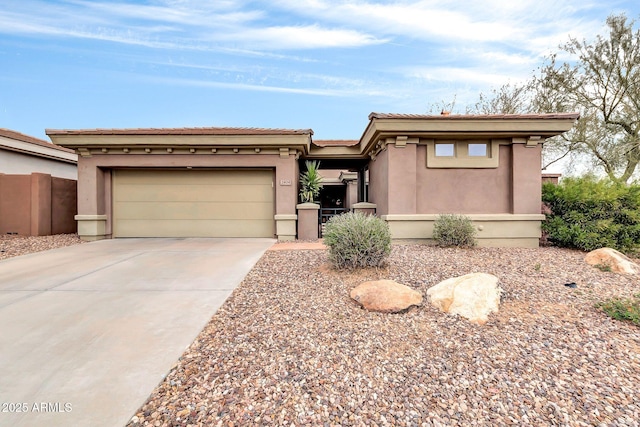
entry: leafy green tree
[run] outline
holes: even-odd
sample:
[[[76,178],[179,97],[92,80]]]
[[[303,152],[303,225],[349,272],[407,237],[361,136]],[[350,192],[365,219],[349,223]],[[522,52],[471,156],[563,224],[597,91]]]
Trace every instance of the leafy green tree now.
[[[625,15],[612,15],[607,18],[608,36],[597,35],[592,42],[572,38],[560,48],[561,52],[575,59],[569,62],[559,62],[557,53],[550,56],[540,70],[539,75],[535,75],[523,85],[505,85],[495,90],[488,96],[481,94],[480,99],[473,110],[478,113],[580,112],[580,119],[572,130],[548,141],[545,145],[545,167],[565,157],[587,157],[594,167],[603,170],[613,181],[628,182],[634,174],[640,161],[640,30],[634,28],[636,21],[627,19]]]
[[[634,30],[635,20],[628,21],[625,15],[611,15],[606,21],[609,32],[608,38],[598,35],[592,43],[573,38],[561,48],[578,60],[574,63],[558,63],[556,55],[551,56],[534,83],[538,92],[534,102],[534,108],[539,111],[577,111],[581,113],[581,118],[574,129],[563,138],[553,143],[571,151],[589,153],[595,166],[600,167],[611,179],[623,182],[629,181],[640,162],[640,30]]]

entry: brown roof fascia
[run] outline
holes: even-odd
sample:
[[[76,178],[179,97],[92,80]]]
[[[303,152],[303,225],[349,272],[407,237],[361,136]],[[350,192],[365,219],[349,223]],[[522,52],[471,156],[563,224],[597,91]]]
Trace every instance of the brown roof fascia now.
[[[568,130],[579,117],[579,113],[510,114],[470,115],[432,115],[381,113],[372,112],[369,116],[369,122],[360,139],[360,144],[363,154],[368,153],[380,138],[401,135],[432,137],[438,135],[454,137],[456,135],[463,137],[468,137],[472,135],[496,137],[500,135],[510,135],[514,137],[530,135],[550,136],[559,134]],[[493,122],[502,124],[504,129],[492,129],[481,122]],[[516,122],[529,125],[529,129],[506,129],[510,127],[515,127]],[[432,123],[423,129],[409,124],[412,122]],[[469,123],[476,123],[480,128],[469,127]],[[386,123],[385,130],[380,130],[380,125]],[[542,127],[530,126],[535,123],[540,123]],[[543,123],[548,125],[555,124],[545,129]],[[464,127],[458,128],[456,122]],[[441,129],[437,123],[442,124]],[[512,124],[504,127],[508,123]]]
[[[312,140],[313,144],[318,147],[350,147],[358,145],[359,140]]]
[[[47,135],[56,143],[62,146],[75,149],[86,149],[90,147],[121,147],[134,146],[138,147],[191,146],[209,147],[236,146],[264,148],[285,147],[294,148],[306,154],[309,150],[313,133],[312,129],[285,129],[208,127],[206,128],[166,128],[104,129],[81,129],[77,130],[65,129],[60,130],[52,129],[46,129]]]
[[[75,135],[81,135],[85,136],[94,135],[222,135],[220,136],[229,135],[313,135],[313,129],[278,129],[256,128],[207,127],[199,127],[197,128],[139,128],[117,129],[81,129],[77,130],[67,129],[45,129],[46,134],[50,136]]]
[[[372,112],[369,116],[369,120],[376,119],[388,119],[443,120],[523,120],[550,120],[557,119],[564,120],[571,119],[575,120],[579,118],[580,114],[576,112],[566,113],[545,113],[523,114],[495,114],[473,115],[469,114],[457,115],[442,115],[444,114],[434,115],[406,114],[386,113],[380,113]]]
[[[43,140],[18,132],[4,128],[0,128],[0,136],[15,140],[49,148],[70,153],[75,153],[75,151],[71,149],[65,148],[54,144],[47,141]]]

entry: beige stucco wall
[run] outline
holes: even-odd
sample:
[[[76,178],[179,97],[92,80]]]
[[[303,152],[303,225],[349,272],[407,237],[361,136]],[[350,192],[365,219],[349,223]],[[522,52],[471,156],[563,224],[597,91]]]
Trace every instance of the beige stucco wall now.
[[[503,213],[526,214],[538,214],[541,195],[541,178],[540,171],[541,145],[529,149],[522,144],[500,145],[500,162],[498,168],[426,168],[426,145],[408,144],[404,147],[397,147],[391,143],[369,163],[370,177],[369,201],[376,204],[378,215],[397,214],[433,214],[448,213],[471,214],[499,214]]]
[[[380,215],[384,215],[388,214],[389,205],[388,200],[388,158],[389,152],[386,150],[379,153],[369,164],[369,196],[368,201],[372,203],[376,204],[377,214]]]
[[[34,156],[13,151],[0,149],[0,173],[20,175],[25,175],[33,173],[44,173],[56,177],[77,180],[77,169],[75,164]]]
[[[398,146],[390,143],[369,162],[370,180],[369,201],[377,205],[377,214],[388,222],[394,239],[427,240],[432,238],[433,224],[438,214],[449,213],[464,214],[472,217],[478,229],[479,245],[484,246],[516,246],[537,247],[540,234],[540,224],[544,217],[540,215],[541,185],[540,165],[541,161],[541,143],[534,147],[528,147],[520,143],[499,146],[499,167],[467,168],[427,168],[427,146],[415,143]]]
[[[538,247],[541,230],[541,222],[545,216],[540,214],[469,214],[468,216],[476,228],[477,232],[477,242],[479,247]],[[394,240],[425,243],[432,242],[434,224],[438,216],[437,214],[424,214],[420,215],[387,215],[381,216],[389,225]]]
[[[116,154],[94,155],[89,157],[80,157],[78,164],[78,213],[81,218],[87,218],[91,221],[92,216],[98,216],[105,215],[104,233],[107,237],[112,234],[111,177],[111,170],[119,168],[258,168],[269,168],[275,171],[274,187],[275,195],[275,210],[274,215],[296,215],[298,165],[294,155],[283,157],[277,154],[237,154],[233,155],[221,154],[217,155],[181,154]]]
[[[297,204],[298,213],[297,222],[297,238],[303,240],[317,240],[319,236],[318,216],[318,212],[320,208],[320,204],[310,203]]]
[[[416,211],[407,213],[429,214],[436,213],[457,213],[461,214],[484,213],[511,213],[511,173],[512,169],[511,152],[511,146],[500,146],[500,163],[498,168],[476,169],[430,169],[426,168],[426,146],[417,146],[416,189],[407,188],[398,190],[408,197],[417,197]]]
[[[391,214],[416,213],[417,199],[421,196],[417,194],[417,170],[425,168],[417,158],[417,144],[408,144],[399,148],[393,145],[388,145],[388,162],[387,166],[388,170],[388,207],[387,212]]]
[[[512,178],[513,184],[512,196],[513,204],[512,206],[514,214],[540,213],[542,179],[541,174],[541,157],[542,145],[540,144],[534,147],[527,147],[523,144],[512,144]]]

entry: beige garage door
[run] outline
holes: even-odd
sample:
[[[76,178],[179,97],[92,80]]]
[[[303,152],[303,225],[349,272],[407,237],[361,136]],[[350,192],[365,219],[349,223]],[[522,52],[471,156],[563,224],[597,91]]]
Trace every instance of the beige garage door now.
[[[115,170],[113,177],[113,237],[273,237],[275,232],[274,217],[274,192],[272,184],[272,171],[266,170],[241,171],[237,170]]]

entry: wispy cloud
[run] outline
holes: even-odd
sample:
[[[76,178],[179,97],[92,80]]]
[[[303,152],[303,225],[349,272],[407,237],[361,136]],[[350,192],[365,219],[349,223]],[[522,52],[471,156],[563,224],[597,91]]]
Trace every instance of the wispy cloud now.
[[[434,83],[456,83],[463,82],[469,86],[497,86],[509,81],[512,76],[506,73],[500,73],[488,71],[480,67],[459,68],[451,67],[429,67],[408,67],[403,69],[404,74],[412,78]]]
[[[150,77],[145,81],[166,85],[185,86],[209,88],[218,88],[251,91],[312,95],[335,97],[343,97],[351,95],[341,90],[316,88],[301,88],[256,84],[244,83],[226,82],[198,79],[176,78]]]
[[[84,9],[84,14],[92,15],[96,13],[116,19],[140,20],[149,21],[159,21],[184,25],[192,27],[196,26],[225,25],[237,25],[254,21],[264,17],[264,12],[259,10],[237,10],[234,2],[201,1],[179,2],[170,1],[158,2],[154,4],[144,4],[120,2],[99,2],[80,0],[67,0],[66,2]]]
[[[284,26],[244,29],[238,32],[224,35],[217,35],[214,39],[219,40],[233,41],[237,43],[246,43],[254,47],[260,47],[268,49],[305,49],[359,47],[368,45],[384,43],[384,41],[367,34],[351,30],[323,28],[317,25],[307,26]]]
[[[510,44],[522,49],[538,50],[549,40],[557,41],[560,36],[564,36],[569,28],[579,35],[590,33],[597,21],[586,21],[575,18],[577,10],[585,10],[591,7],[588,3],[571,0],[560,3],[554,0],[525,0],[514,2],[505,2],[501,0],[489,0],[470,2],[444,2],[432,0],[402,0],[390,2],[359,0],[338,3],[330,0],[274,0],[274,4],[285,10],[324,21],[348,25],[352,28],[369,29],[378,37],[403,37],[430,42],[449,43],[471,43],[475,44],[498,43]]]
[[[222,6],[215,7],[216,2],[168,2],[153,5],[121,2],[90,2],[82,0],[69,0],[63,3],[50,4],[36,0],[24,0],[19,6],[0,12],[0,33],[41,34],[78,38],[93,39],[159,48],[194,49],[218,48],[222,46],[242,51],[259,49],[268,51],[358,47],[385,42],[363,31],[346,28],[324,27],[318,24],[296,25],[274,25],[264,10],[243,10],[238,8],[243,5],[225,1]]]

